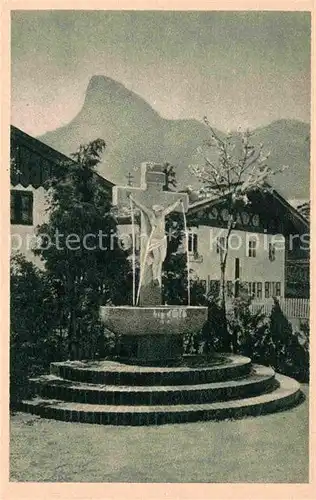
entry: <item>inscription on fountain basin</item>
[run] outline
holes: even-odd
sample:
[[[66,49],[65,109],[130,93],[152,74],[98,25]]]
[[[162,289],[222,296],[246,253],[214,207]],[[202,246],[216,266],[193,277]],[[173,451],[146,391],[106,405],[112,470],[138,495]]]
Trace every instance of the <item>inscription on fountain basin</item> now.
[[[155,309],[153,312],[153,316],[156,320],[158,319],[160,323],[164,324],[168,324],[172,323],[173,320],[178,320],[187,318],[187,312],[185,309],[175,308],[173,309],[169,309],[165,310],[159,309]]]
[[[136,307],[120,306],[113,307],[101,306],[100,312],[102,320],[108,329],[119,335],[131,335],[135,336],[148,335],[181,335],[192,332],[196,333],[202,328],[207,316],[207,307],[181,306]]]

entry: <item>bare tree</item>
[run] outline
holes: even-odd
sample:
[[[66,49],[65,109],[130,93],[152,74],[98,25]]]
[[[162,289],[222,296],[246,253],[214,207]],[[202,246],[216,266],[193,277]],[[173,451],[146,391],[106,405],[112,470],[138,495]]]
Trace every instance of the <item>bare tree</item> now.
[[[210,132],[210,137],[200,149],[205,159],[204,165],[190,165],[191,172],[203,183],[203,189],[207,194],[224,201],[228,212],[226,232],[223,242],[220,246],[220,268],[221,272],[220,287],[220,296],[224,312],[226,312],[226,268],[230,236],[235,226],[238,213],[241,207],[250,203],[248,195],[256,191],[267,191],[271,189],[266,180],[278,172],[282,171],[287,167],[282,167],[278,170],[272,170],[267,161],[270,153],[264,153],[262,144],[256,147],[251,141],[252,133],[248,130],[239,133],[234,138],[231,133],[221,138],[211,126],[208,120],[205,116],[204,121]],[[214,152],[211,158],[207,153],[210,149]]]

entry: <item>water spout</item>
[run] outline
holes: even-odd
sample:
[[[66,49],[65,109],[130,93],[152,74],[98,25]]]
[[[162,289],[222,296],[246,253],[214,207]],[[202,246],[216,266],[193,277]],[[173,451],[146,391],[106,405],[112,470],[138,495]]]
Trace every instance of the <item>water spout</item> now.
[[[182,207],[184,224],[185,240],[185,245],[187,260],[187,296],[188,304],[190,307],[190,275],[189,256],[189,234],[187,228],[187,223],[185,210],[183,202],[182,203]]]
[[[136,259],[135,230],[134,210],[132,200],[130,199],[131,218],[132,226],[132,262],[133,282],[133,286],[132,284],[133,290],[132,289],[133,294],[133,306],[135,306],[136,300]]]

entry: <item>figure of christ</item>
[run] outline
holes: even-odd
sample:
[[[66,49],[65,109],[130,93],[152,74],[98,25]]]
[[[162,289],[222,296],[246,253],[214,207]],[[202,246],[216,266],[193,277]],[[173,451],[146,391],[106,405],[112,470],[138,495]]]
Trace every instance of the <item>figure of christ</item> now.
[[[165,208],[160,205],[154,205],[150,208],[143,205],[132,197],[131,193],[129,197],[138,209],[139,208],[147,218],[149,222],[150,232],[149,239],[147,243],[147,251],[145,257],[147,265],[152,267],[153,280],[161,287],[162,283],[161,281],[162,265],[166,257],[167,251],[167,237],[165,233],[165,217],[175,210],[181,202],[181,198],[171,205]]]

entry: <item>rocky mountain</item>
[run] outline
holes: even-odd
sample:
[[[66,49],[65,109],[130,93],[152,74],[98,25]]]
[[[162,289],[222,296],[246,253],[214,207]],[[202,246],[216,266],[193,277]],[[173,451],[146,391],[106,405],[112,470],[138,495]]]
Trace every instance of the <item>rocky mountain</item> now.
[[[208,131],[203,123],[193,119],[183,120],[168,120],[161,117],[145,100],[116,81],[103,76],[95,76],[90,79],[82,109],[70,123],[39,138],[43,142],[68,155],[76,150],[80,144],[99,138],[104,139],[107,145],[103,160],[99,167],[99,173],[115,183],[125,184],[127,175],[131,173],[134,177],[134,183],[138,182],[138,169],[142,161],[169,162],[175,166],[179,188],[189,185],[196,186],[197,182],[188,169],[188,165],[203,161],[197,149],[208,136]],[[284,174],[277,174],[272,183],[286,198],[309,198],[309,125],[295,120],[279,120],[256,130],[254,140],[265,144],[265,149],[271,151],[270,159],[271,165],[277,167],[285,164],[290,166]]]

